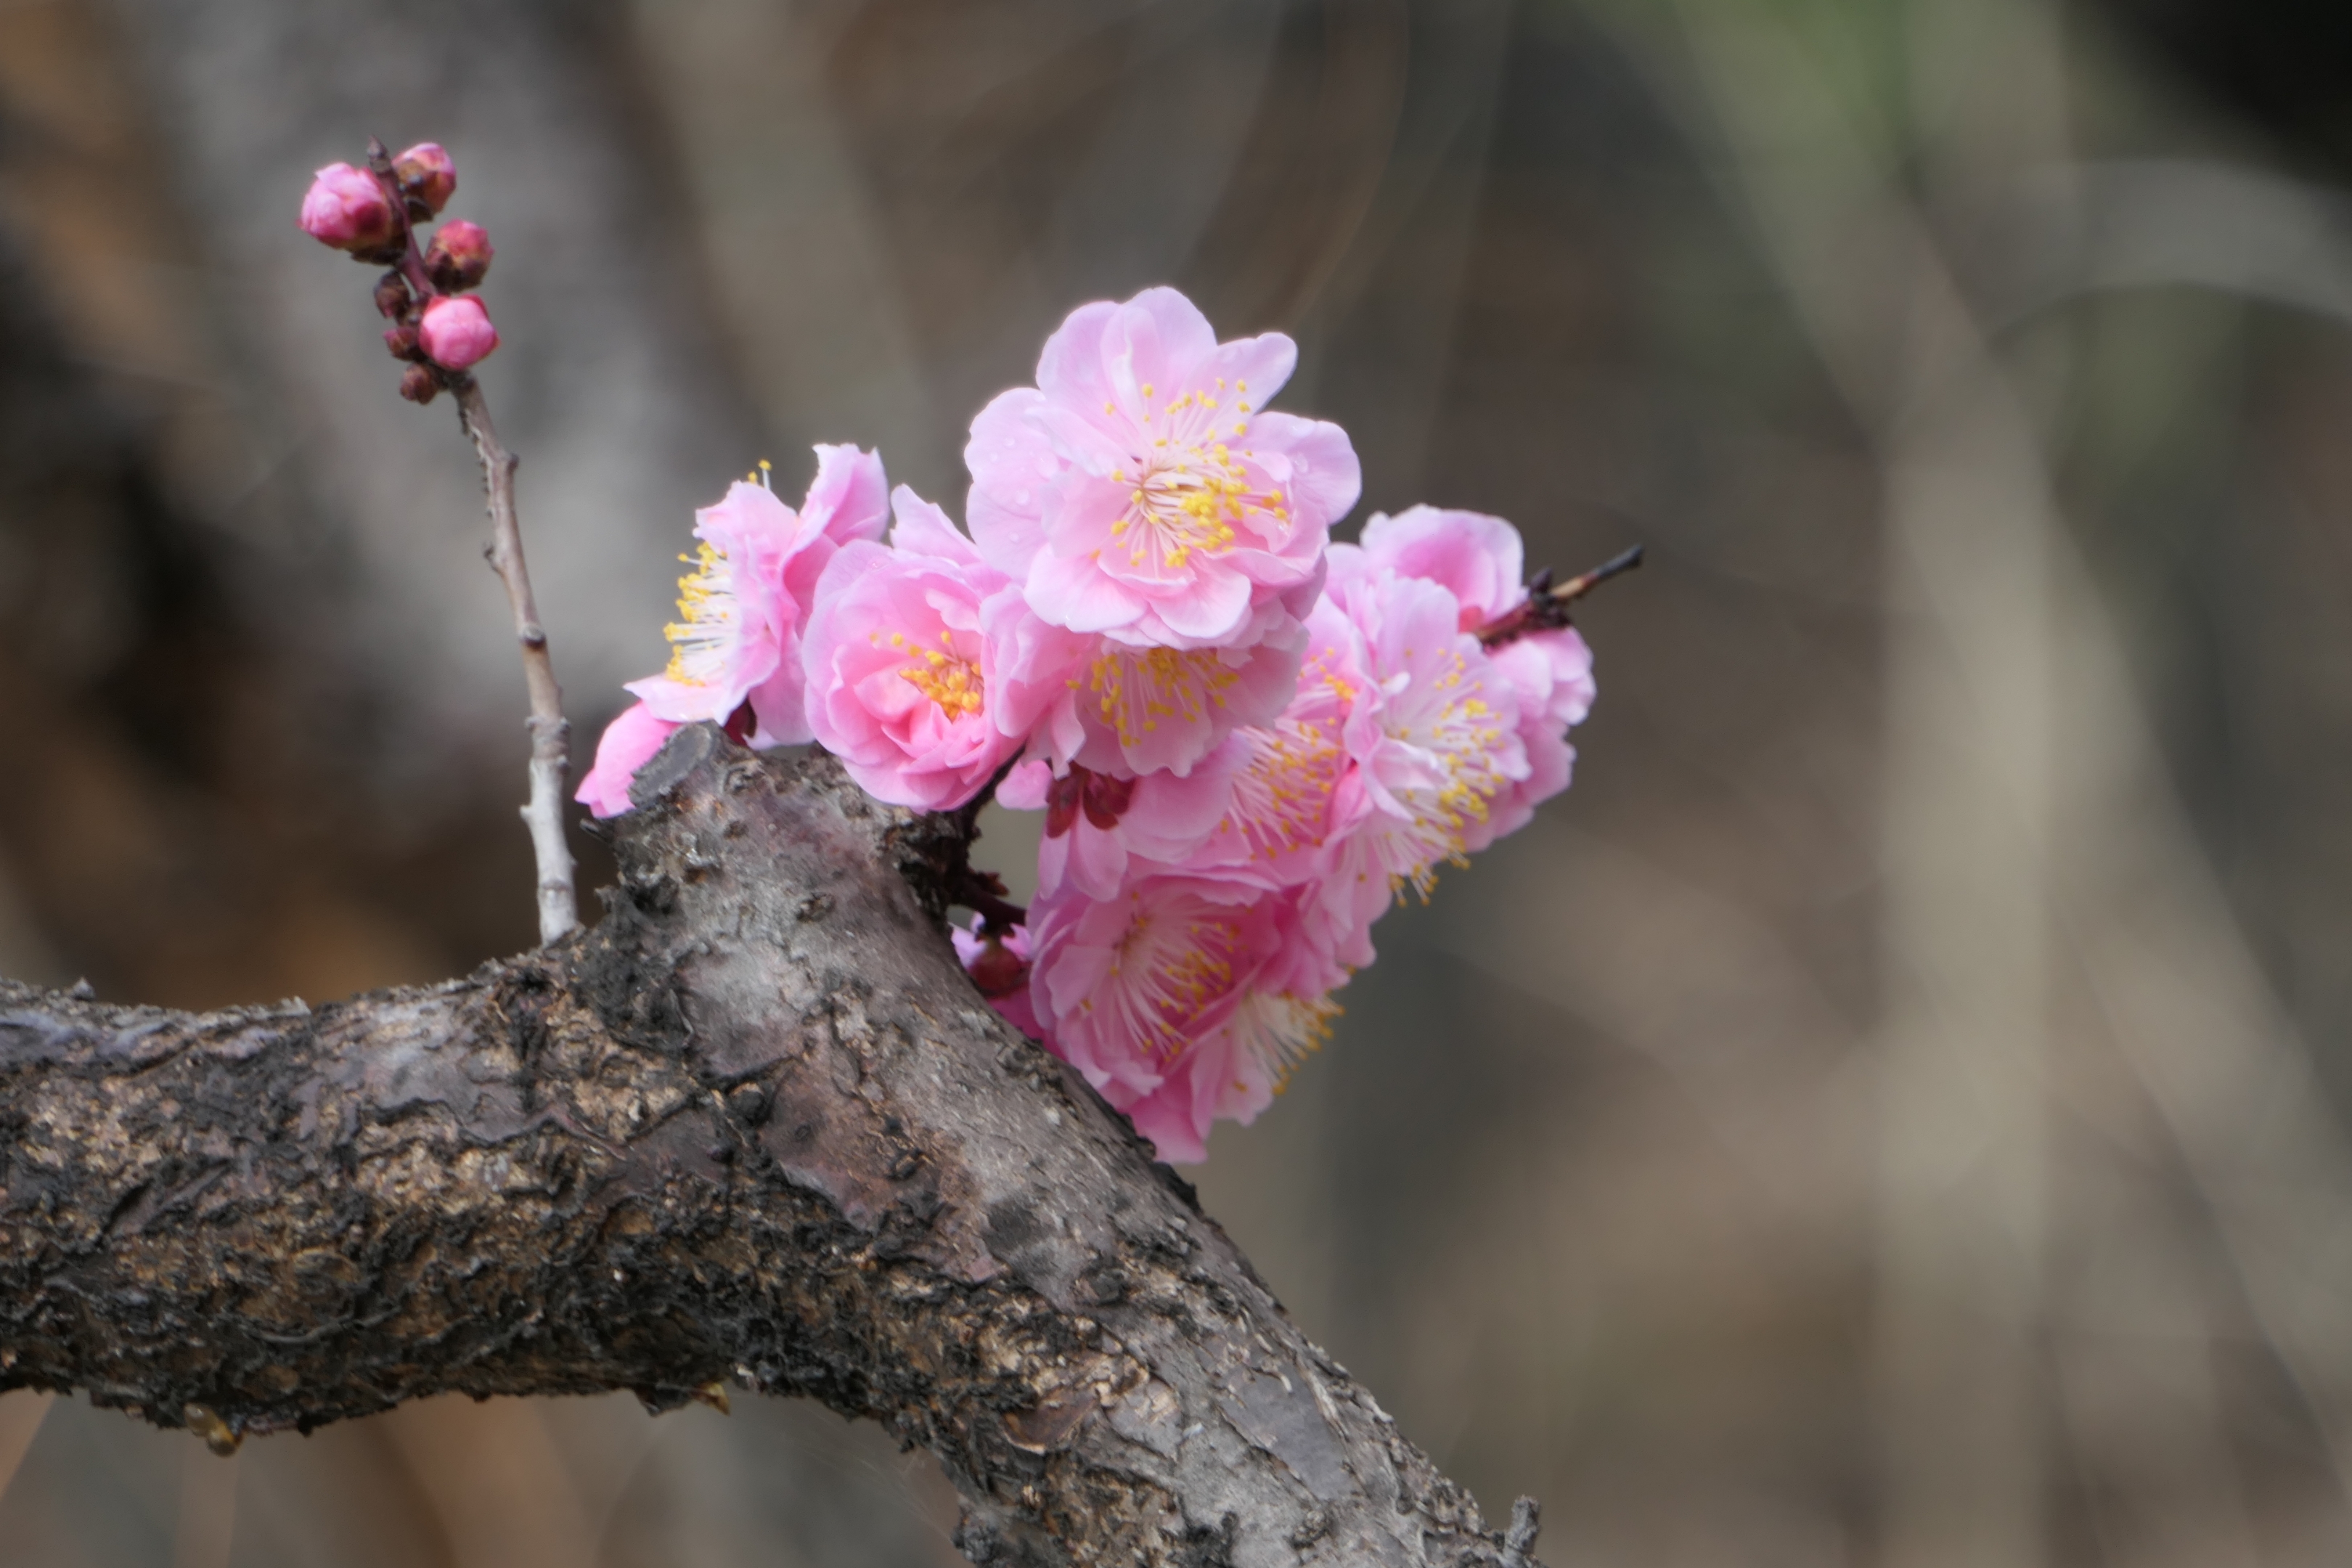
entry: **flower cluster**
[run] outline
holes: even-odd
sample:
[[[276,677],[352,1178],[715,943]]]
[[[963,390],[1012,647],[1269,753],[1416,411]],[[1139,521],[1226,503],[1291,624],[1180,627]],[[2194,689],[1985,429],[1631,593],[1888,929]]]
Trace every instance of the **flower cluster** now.
[[[388,267],[375,289],[375,306],[391,325],[383,335],[393,356],[408,363],[400,389],[403,396],[423,405],[499,346],[499,335],[479,299],[468,292],[481,282],[495,254],[484,228],[458,218],[442,224],[421,252],[415,244],[415,226],[436,219],[456,190],[455,162],[438,143],[420,143],[394,156],[373,142],[366,168],[339,162],[318,171],[301,205],[299,226],[320,243],[346,251],[362,263]]]
[[[1253,1119],[1329,1028],[1335,990],[1372,956],[1370,929],[1403,889],[1427,895],[1438,869],[1526,823],[1538,802],[1567,786],[1573,753],[1566,736],[1593,700],[1590,654],[1546,577],[1529,595],[1516,530],[1493,516],[1423,507],[1367,521],[1359,544],[1331,543],[1330,528],[1358,500],[1358,459],[1338,426],[1265,409],[1293,372],[1295,346],[1279,333],[1223,343],[1181,294],[1160,289],[1076,310],[1045,346],[1034,385],[1000,395],[971,427],[969,531],[903,486],[887,495],[879,458],[853,447],[819,447],[816,479],[797,512],[753,479],[699,514],[667,670],[629,687],[640,700],[608,729],[579,797],[601,816],[627,810],[629,780],[678,724],[709,720],[752,745],[815,740],[877,798],[920,810],[952,810],[983,798],[1045,814],[1037,900],[1024,912],[976,887],[977,919],[955,943],[978,987],[1008,1019],[1073,1064],[1171,1161],[1200,1160],[1213,1121]]]

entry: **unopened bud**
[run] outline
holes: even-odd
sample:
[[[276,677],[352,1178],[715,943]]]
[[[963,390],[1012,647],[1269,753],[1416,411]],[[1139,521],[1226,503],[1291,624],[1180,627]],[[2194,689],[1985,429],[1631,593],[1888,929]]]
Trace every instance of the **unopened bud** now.
[[[467,220],[452,220],[441,226],[428,247],[424,262],[427,273],[436,287],[451,293],[477,287],[487,273],[494,253],[485,229]]]
[[[408,286],[403,274],[396,269],[385,273],[376,285],[373,297],[375,306],[381,315],[390,320],[398,321],[407,312],[411,300]]]
[[[302,204],[299,226],[321,243],[357,254],[375,252],[387,247],[396,235],[396,216],[383,185],[372,173],[339,162],[318,171]]]
[[[404,373],[399,388],[402,397],[422,405],[431,403],[441,389],[439,379],[431,368],[423,363],[412,363]]]
[[[995,937],[990,936],[979,953],[968,966],[968,972],[983,996],[992,999],[1009,994],[1027,985],[1031,964],[1014,953]]]
[[[418,329],[415,325],[401,324],[387,330],[383,334],[387,349],[395,359],[414,361],[423,358]]]
[[[428,216],[439,214],[453,194],[457,182],[453,161],[444,148],[434,142],[418,143],[397,155],[393,162],[393,170],[404,195],[423,205]]]
[[[462,371],[483,360],[499,346],[499,338],[484,307],[477,297],[467,295],[436,299],[427,304],[418,323],[422,347],[433,362],[451,371]]]

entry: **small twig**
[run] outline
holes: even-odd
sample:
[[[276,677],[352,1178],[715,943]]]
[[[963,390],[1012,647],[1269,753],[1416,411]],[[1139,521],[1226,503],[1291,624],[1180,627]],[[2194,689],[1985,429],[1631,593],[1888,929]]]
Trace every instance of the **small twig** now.
[[[449,375],[463,429],[474,445],[483,468],[492,537],[488,559],[504,584],[514,620],[529,690],[531,746],[529,802],[520,812],[531,835],[536,860],[541,942],[544,945],[559,941],[578,927],[573,863],[563,831],[562,808],[568,772],[568,728],[544,631],[538,618],[515,510],[513,478],[518,460],[500,444],[478,384],[469,373]]]
[[[1528,583],[1528,597],[1515,609],[1480,628],[1476,635],[1483,645],[1491,647],[1507,644],[1530,633],[1561,629],[1572,625],[1569,607],[1602,583],[1642,565],[1645,548],[1637,544],[1592,569],[1555,586],[1551,581],[1551,568],[1546,567]]]
[[[1534,1562],[1532,1554],[1539,1531],[1539,1504],[1533,1497],[1522,1496],[1515,1501],[1501,1563],[1504,1568],[1532,1568]]]
[[[1550,590],[1549,598],[1563,605],[1583,596],[1602,583],[1642,565],[1645,547],[1636,544],[1600,565]]]

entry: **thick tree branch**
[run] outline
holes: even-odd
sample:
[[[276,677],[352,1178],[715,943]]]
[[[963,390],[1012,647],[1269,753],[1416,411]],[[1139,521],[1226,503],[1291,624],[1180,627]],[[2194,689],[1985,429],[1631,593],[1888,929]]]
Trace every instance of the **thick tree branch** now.
[[[938,919],[936,875],[952,860],[952,828],[874,805],[825,759],[755,758],[705,725],[684,731],[644,773],[616,837],[623,879],[595,930],[436,988],[200,1016],[112,1006],[0,985],[0,1387],[66,1388],[215,1438],[315,1425],[450,1389],[482,1395],[635,1390],[658,1408],[736,1384],[814,1396],[934,1451],[967,1500],[960,1544],[982,1563],[1528,1563],[1532,1513],[1507,1543],[1345,1373],[1301,1335],[1218,1227],[1076,1075],[1000,1024],[957,968]]]

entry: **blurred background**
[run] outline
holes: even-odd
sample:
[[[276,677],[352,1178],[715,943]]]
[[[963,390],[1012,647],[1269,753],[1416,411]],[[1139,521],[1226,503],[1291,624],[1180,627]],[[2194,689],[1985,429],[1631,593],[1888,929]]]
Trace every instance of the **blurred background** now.
[[[960,507],[964,425],[1076,302],[1174,281],[1230,336],[1279,327],[1303,348],[1284,406],[1344,422],[1365,461],[1365,513],[1427,500],[1504,513],[1564,572],[1642,542],[1649,564],[1586,607],[1602,689],[1573,791],[1422,906],[1391,915],[1332,1043],[1256,1126],[1218,1133],[1202,1193],[1297,1316],[1495,1515],[1536,1493],[1554,1568],[2242,1568],[2352,1563],[2352,10],[2309,0],[0,0],[0,973],[196,1006],[436,979],[531,941],[520,680],[455,416],[401,404],[358,270],[294,229],[309,171],[383,139],[444,141],[499,255],[484,293],[507,339],[483,380],[521,468],[525,531],[583,755],[629,677],[653,669],[691,510],[763,456],[797,496],[815,439],[878,445],[895,478]],[[630,1400],[430,1404],[214,1458],[191,1436],[21,1393],[0,1400],[0,1556],[12,1568],[946,1563],[954,1504],[929,1462],[809,1405],[752,1400],[650,1419]],[[1020,881],[1021,823],[983,845]]]

